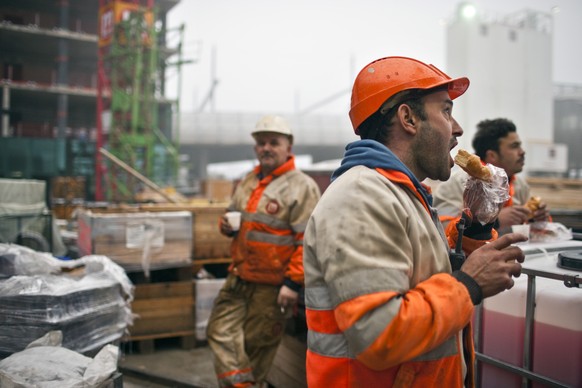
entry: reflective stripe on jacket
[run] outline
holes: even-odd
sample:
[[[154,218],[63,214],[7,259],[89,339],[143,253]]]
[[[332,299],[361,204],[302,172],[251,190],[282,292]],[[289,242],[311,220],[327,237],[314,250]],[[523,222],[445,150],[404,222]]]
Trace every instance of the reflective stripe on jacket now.
[[[344,173],[329,186],[316,207],[307,227],[304,246],[305,296],[308,331],[307,376],[309,387],[347,387],[430,386],[463,387],[465,377],[472,386],[473,346],[467,329],[465,333],[467,355],[463,354],[462,333],[468,326],[474,310],[467,288],[452,276],[446,240],[435,210],[427,209],[411,186],[391,177],[389,172],[385,173],[357,165]]]
[[[230,270],[244,280],[263,284],[282,285],[284,277],[303,285],[303,265],[302,261],[303,247],[303,235],[307,221],[320,196],[319,188],[313,179],[295,168],[293,156],[270,175],[259,179],[259,165],[241,181],[235,191],[229,210],[237,210],[242,212],[242,220],[240,228],[231,245],[232,262]]]

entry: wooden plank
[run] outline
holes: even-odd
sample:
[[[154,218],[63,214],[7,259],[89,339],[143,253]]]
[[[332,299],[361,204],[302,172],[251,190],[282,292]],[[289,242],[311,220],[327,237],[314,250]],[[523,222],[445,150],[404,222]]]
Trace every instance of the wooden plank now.
[[[137,319],[134,321],[134,325],[129,327],[129,332],[131,336],[142,335],[151,335],[163,333],[183,331],[186,330],[195,330],[195,313],[193,309],[189,313],[185,313],[180,315],[172,315],[143,319]]]
[[[185,336],[191,336],[195,335],[195,331],[191,330],[185,330],[183,331],[169,332],[165,333],[161,333],[141,335],[134,335],[127,337],[123,337],[123,342],[134,341],[138,341],[152,339],[156,339],[171,338]]]
[[[158,186],[152,181],[151,181],[136,170],[131,167],[111,153],[104,148],[100,148],[99,152],[116,164],[145,184],[150,188],[160,195],[169,202],[175,203],[180,201],[169,196]]]
[[[166,241],[163,248],[152,248],[149,252],[149,258],[150,268],[158,268],[166,266],[172,266],[176,267],[191,263],[191,255],[190,244],[179,241]],[[127,248],[124,243],[110,243],[95,241],[93,248],[93,254],[108,256],[110,258],[119,265],[128,269],[137,268],[141,268],[144,251],[142,248]]]
[[[130,271],[126,269],[126,272],[133,284],[138,285],[160,283],[171,283],[184,281],[185,282],[191,282],[192,278],[192,268],[193,264],[190,260],[188,264],[181,267],[177,267],[157,269],[151,270],[147,277],[141,268],[137,271]]]
[[[190,296],[163,298],[154,298],[142,300],[134,300],[131,304],[132,312],[144,315],[151,312],[162,313],[166,314],[172,311],[184,310],[194,305],[194,301],[191,295]]]
[[[145,284],[139,284],[135,286],[134,295],[135,300],[142,299],[171,297],[176,296],[186,296],[191,294],[193,286],[191,279],[190,281],[169,282]]]
[[[527,181],[530,186],[532,195],[540,196],[547,205],[550,210],[554,209],[563,210],[582,210],[582,180],[573,179],[534,177],[528,177]]]
[[[131,305],[133,313],[139,315],[134,320],[133,326],[130,326],[129,331],[133,335],[155,334],[188,330],[195,330],[195,300],[193,294],[193,286],[192,280],[187,281],[144,284],[136,285],[134,294],[135,298]]]

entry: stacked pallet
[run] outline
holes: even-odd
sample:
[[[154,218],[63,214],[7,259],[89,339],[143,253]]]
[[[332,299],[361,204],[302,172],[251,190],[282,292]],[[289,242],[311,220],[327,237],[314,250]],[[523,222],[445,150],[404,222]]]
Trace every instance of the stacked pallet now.
[[[192,277],[192,220],[191,213],[187,211],[145,212],[136,207],[112,207],[103,209],[80,209],[77,215],[78,231],[77,244],[81,255],[105,255],[122,267],[135,286],[134,297],[131,307],[135,318],[132,326],[128,328],[129,333],[123,341],[138,348],[142,352],[153,352],[156,340],[164,338],[176,338],[180,340],[183,348],[191,348],[195,346],[195,310]]]
[[[582,180],[576,179],[551,178],[535,177],[528,177],[527,181],[531,188],[532,194],[542,197],[547,204],[549,209],[572,210],[578,210],[582,211]]]
[[[108,210],[87,210],[81,209],[77,215],[78,229],[78,239],[77,244],[81,255],[97,254],[107,256],[129,272],[142,271],[147,273],[151,270],[180,267],[191,264],[192,238],[192,224],[190,212],[180,211],[151,213],[138,211],[134,209],[129,212],[112,212]]]
[[[183,267],[153,271],[148,278],[141,272],[128,273],[129,277],[135,285],[134,298],[131,306],[136,318],[133,325],[129,329],[129,335],[124,338],[124,342],[134,345],[140,353],[150,353],[154,352],[157,340],[172,338],[178,339],[183,349],[190,349],[196,346],[196,323],[195,304],[193,292],[193,285],[190,266]]]
[[[75,209],[84,206],[86,194],[86,181],[85,177],[79,176],[74,177],[68,176],[59,176],[53,178],[51,182],[51,208],[56,218],[61,219],[71,219]]]
[[[77,216],[79,235],[78,244],[81,255],[95,254],[106,255],[125,269],[135,286],[135,299],[132,304],[132,312],[137,315],[125,341],[136,345],[140,352],[153,352],[157,340],[178,337],[183,348],[195,347],[196,340],[204,340],[205,324],[222,280],[194,281],[192,274],[197,272],[202,265],[208,263],[229,263],[230,240],[219,232],[218,221],[227,208],[227,203],[213,203],[203,200],[180,204],[148,204],[87,210],[80,209]]]
[[[218,227],[219,219],[224,213],[227,207],[227,203],[211,203],[204,201],[204,202],[181,204],[149,204],[140,206],[140,211],[153,213],[160,212],[188,211],[191,215],[191,231],[192,247],[191,256],[192,260],[221,259],[228,258],[230,254],[230,243],[231,239],[221,234]]]
[[[558,222],[562,224],[576,232],[582,232],[582,180],[555,178],[531,177],[527,179],[533,195],[540,196],[547,205],[554,222]]]
[[[230,247],[231,239],[221,234],[219,230],[219,220],[226,210],[228,205],[224,202],[214,203],[207,201],[200,201],[187,204],[153,204],[140,206],[140,210],[150,212],[166,212],[178,210],[190,212],[192,219],[192,273],[196,274],[204,265],[211,264],[227,265],[230,261]],[[194,287],[196,341],[206,341],[205,329],[215,298],[225,279],[193,279]]]

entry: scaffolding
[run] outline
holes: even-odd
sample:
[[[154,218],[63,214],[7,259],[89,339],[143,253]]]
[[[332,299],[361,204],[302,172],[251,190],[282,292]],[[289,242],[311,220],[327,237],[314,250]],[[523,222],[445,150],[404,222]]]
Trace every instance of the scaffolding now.
[[[97,149],[105,148],[112,154],[159,185],[171,185],[177,178],[179,163],[178,145],[170,140],[160,128],[160,101],[163,97],[165,60],[160,58],[160,45],[165,42],[159,40],[156,13],[152,0],[146,6],[138,1],[100,0],[100,31],[98,64]],[[96,152],[96,200],[131,201],[141,187],[140,181],[114,163],[105,164],[100,152]],[[171,132],[166,128],[166,133]]]

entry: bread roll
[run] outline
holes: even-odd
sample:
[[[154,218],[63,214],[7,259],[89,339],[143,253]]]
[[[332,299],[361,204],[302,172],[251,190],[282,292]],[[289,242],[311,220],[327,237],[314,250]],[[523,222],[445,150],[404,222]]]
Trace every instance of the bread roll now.
[[[455,163],[458,165],[471,176],[484,181],[488,181],[492,178],[492,174],[488,167],[484,166],[481,162],[479,157],[466,151],[460,148],[457,154],[454,159]]]
[[[530,210],[530,217],[533,217],[534,213],[539,209],[541,202],[541,198],[537,196],[533,196],[529,198],[529,199],[524,205],[526,208]]]

